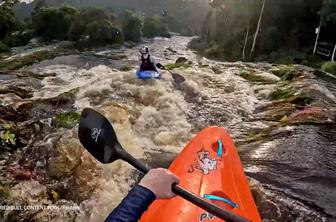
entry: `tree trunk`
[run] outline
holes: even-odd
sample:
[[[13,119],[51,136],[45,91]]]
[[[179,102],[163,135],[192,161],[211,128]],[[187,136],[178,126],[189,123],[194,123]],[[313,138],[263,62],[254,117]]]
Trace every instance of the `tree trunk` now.
[[[321,16],[320,21],[318,29],[318,33],[317,31],[316,36],[317,34],[314,47],[313,52],[314,55],[316,52],[319,38],[321,29],[323,23],[323,19]]]
[[[250,54],[251,54],[251,58],[252,57],[255,49],[256,42],[260,28],[262,18],[266,2],[266,0],[263,0],[262,8],[261,9],[260,16],[258,22],[257,29],[255,33],[253,42]]]
[[[336,42],[334,48],[333,53],[331,59],[332,63],[333,62],[335,61],[336,47]]]
[[[244,45],[243,50],[243,61],[245,61],[245,51],[247,43],[249,33],[250,25],[248,24],[246,33]]]

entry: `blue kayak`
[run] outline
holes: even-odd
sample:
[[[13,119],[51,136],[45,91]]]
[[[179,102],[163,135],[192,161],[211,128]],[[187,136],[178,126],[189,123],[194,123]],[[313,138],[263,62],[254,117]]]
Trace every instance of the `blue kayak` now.
[[[160,73],[159,73],[155,71],[137,71],[136,74],[139,80],[140,79],[150,79],[154,78],[159,79],[160,77]]]

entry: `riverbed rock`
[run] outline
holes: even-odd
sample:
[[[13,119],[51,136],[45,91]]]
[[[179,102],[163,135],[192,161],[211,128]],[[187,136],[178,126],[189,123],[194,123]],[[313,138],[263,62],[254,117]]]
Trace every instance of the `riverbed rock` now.
[[[84,150],[79,141],[76,132],[72,130],[72,133],[67,133],[61,138],[56,146],[56,150],[57,154],[53,157],[48,160],[47,173],[50,177],[59,178],[71,176],[75,170],[82,162],[82,155],[84,154]]]
[[[187,58],[183,57],[179,57],[175,62],[175,64],[184,64],[189,60]]]

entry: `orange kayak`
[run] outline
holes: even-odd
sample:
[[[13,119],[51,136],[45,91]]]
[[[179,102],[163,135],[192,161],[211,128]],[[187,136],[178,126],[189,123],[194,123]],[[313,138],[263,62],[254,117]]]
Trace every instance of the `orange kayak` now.
[[[221,207],[229,210],[254,222],[261,221],[257,208],[251,193],[249,187],[237,150],[232,139],[225,129],[218,127],[210,127],[203,130],[195,136],[173,162],[169,168],[173,172],[180,178],[180,185],[190,191]],[[178,196],[168,200],[156,200],[143,215],[140,221],[145,222],[212,222],[223,221]]]

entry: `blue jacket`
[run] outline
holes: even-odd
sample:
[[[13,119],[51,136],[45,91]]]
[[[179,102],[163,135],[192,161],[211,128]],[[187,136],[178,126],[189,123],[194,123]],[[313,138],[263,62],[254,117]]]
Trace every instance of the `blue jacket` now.
[[[148,189],[144,187],[137,185],[132,189],[129,193],[122,201],[111,213],[106,219],[105,222],[137,222],[141,217],[143,213],[147,210],[150,205],[156,198],[154,193]]]

